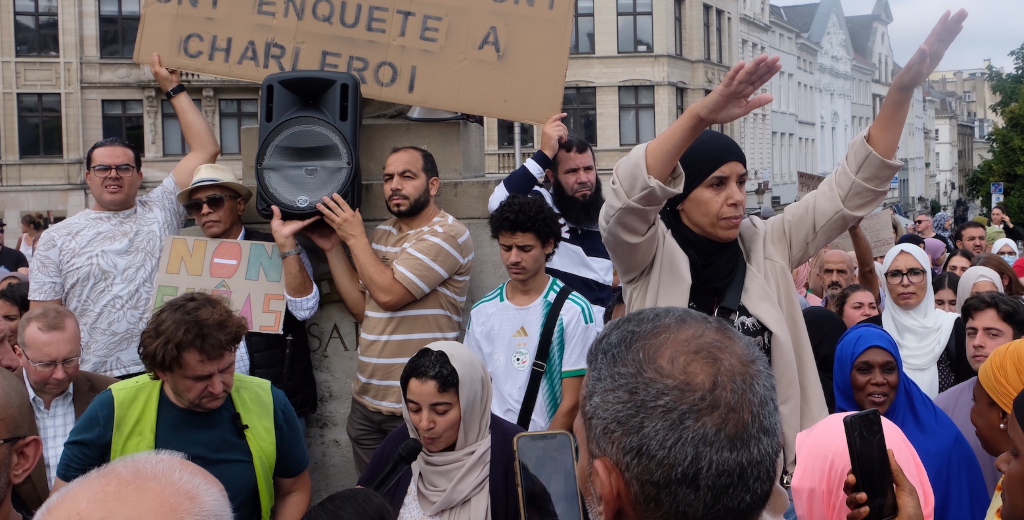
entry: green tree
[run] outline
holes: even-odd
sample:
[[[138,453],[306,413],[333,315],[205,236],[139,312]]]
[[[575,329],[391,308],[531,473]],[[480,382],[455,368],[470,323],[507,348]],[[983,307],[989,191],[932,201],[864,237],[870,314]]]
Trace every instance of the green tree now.
[[[1002,73],[990,66],[988,79],[991,90],[1002,98],[990,107],[1005,120],[1003,125],[992,129],[986,140],[990,146],[991,158],[981,163],[967,180],[967,195],[980,199],[981,206],[987,210],[991,204],[990,182],[1004,182],[1004,204],[1012,218],[1024,218],[1024,104],[1024,44],[1010,53],[1014,60],[1014,70],[1009,73]]]

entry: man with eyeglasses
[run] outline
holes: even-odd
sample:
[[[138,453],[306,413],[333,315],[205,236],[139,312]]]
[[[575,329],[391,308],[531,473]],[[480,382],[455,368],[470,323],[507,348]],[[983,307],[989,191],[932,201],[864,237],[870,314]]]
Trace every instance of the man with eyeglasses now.
[[[242,226],[242,215],[253,193],[237,181],[234,174],[228,167],[208,163],[197,168],[190,186],[176,197],[207,238],[246,240],[276,243],[283,262],[283,276],[285,283],[286,310],[282,334],[270,334],[250,332],[244,337],[236,353],[236,372],[266,379],[284,391],[304,426],[306,416],[315,412],[317,407],[317,393],[304,321],[312,317],[318,308],[320,292],[312,280],[312,266],[305,251],[298,244],[295,238],[296,233],[321,217],[316,217],[303,221],[284,221],[277,206],[272,207],[274,215],[270,225],[271,234]]]
[[[987,231],[985,225],[973,220],[969,220],[958,227],[955,235],[957,248],[967,250],[976,255],[987,252],[987,244],[986,237]]]
[[[139,190],[144,181],[140,151],[120,138],[108,138],[94,144],[86,154],[84,178],[94,202],[91,207],[49,228],[38,241],[30,274],[32,308],[48,303],[62,304],[75,313],[81,324],[83,369],[116,377],[130,376],[145,371],[137,350],[140,335],[148,320],[160,254],[165,236],[179,233],[185,214],[176,197],[180,190],[187,188],[197,167],[215,161],[220,151],[217,139],[205,118],[189,97],[180,81],[180,73],[161,67],[159,55],[153,53],[151,65],[153,75],[174,109],[191,152],[180,160],[170,175],[148,193],[140,197]]]
[[[927,213],[921,213],[916,216],[914,221],[916,234],[924,238],[932,238],[941,241],[945,246],[948,252],[954,250],[954,246],[947,238],[937,234],[933,228],[933,217]]]
[[[0,371],[0,421],[0,520],[19,520],[26,517],[31,511],[12,490],[25,483],[36,466],[42,451],[42,443],[39,437],[30,433],[33,426],[32,412],[25,385],[19,377],[6,371]]]
[[[16,492],[31,511],[37,509],[48,496],[56,475],[57,466],[66,441],[78,417],[82,415],[95,396],[117,381],[113,378],[80,370],[81,349],[80,344],[81,337],[77,320],[71,311],[59,305],[46,305],[29,311],[22,318],[16,350],[21,366],[18,375],[23,377],[35,419],[29,430],[30,435],[38,435],[43,441],[43,456],[28,480],[16,488]]]

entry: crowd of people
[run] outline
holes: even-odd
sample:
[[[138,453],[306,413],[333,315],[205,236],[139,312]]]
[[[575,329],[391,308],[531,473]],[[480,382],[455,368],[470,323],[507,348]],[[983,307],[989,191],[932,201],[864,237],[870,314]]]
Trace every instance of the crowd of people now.
[[[152,59],[153,74],[178,116],[190,151],[159,186],[141,197],[141,156],[128,142],[106,138],[88,150],[85,178],[96,205],[40,233],[30,221],[18,244],[32,268],[0,280],[0,446],[0,519],[144,518],[279,519],[520,519],[513,439],[523,431],[570,430],[578,443],[577,480],[589,519],[862,519],[872,513],[852,474],[842,422],[849,413],[873,409],[881,414],[901,519],[1024,519],[1024,264],[1017,241],[1024,238],[1002,206],[992,208],[991,221],[954,224],[949,214],[918,214],[911,234],[894,222],[895,247],[875,257],[859,223],[879,206],[902,163],[893,161],[915,88],[935,69],[968,15],[947,13],[895,78],[873,124],[851,142],[845,159],[817,190],[769,218],[746,217],[746,157],[734,140],[708,127],[729,123],[772,101],[761,89],[781,67],[778,58],[760,57],[732,68],[720,85],[649,143],[638,145],[617,163],[605,195],[590,144],[570,134],[558,113],[542,127],[539,151],[497,185],[488,203],[490,237],[474,237],[497,250],[509,279],[466,308],[476,246],[468,228],[436,204],[441,178],[431,152],[415,146],[397,146],[384,162],[382,194],[392,218],[367,231],[360,212],[336,194],[317,203],[320,216],[286,221],[275,206],[268,233],[241,224],[252,193],[215,161],[220,151],[213,132],[173,71]],[[282,334],[254,333],[221,297],[188,292],[149,312],[163,239],[178,232],[188,216],[208,238],[273,242],[282,260],[287,307]],[[346,428],[359,483],[309,507],[313,487],[304,429],[319,400],[304,324],[319,308],[320,294],[300,233],[323,252],[342,301],[359,326],[358,355]],[[408,468],[393,472],[412,438],[423,446]],[[848,230],[855,251],[829,250],[829,243]]]

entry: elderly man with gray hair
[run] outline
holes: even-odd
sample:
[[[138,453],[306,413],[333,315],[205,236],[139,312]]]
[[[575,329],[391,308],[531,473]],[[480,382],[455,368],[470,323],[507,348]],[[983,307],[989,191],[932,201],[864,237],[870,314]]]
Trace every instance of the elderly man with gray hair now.
[[[758,349],[724,320],[679,307],[640,309],[610,323],[588,351],[588,368],[574,430],[580,446],[577,476],[592,520],[646,519],[740,520],[781,517],[789,502],[776,477],[781,466],[782,432],[773,373]],[[765,511],[771,497],[773,510]]]
[[[122,457],[95,469],[56,492],[37,513],[35,520],[124,520],[140,518],[152,520],[233,520],[231,505],[224,487],[214,476],[199,466],[187,460],[184,454],[167,450],[155,450]]]

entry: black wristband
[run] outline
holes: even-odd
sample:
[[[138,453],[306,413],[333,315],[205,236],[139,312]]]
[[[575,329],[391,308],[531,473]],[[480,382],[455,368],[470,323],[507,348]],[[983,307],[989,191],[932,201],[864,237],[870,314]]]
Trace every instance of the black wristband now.
[[[169,90],[165,92],[165,96],[168,100],[172,99],[175,95],[186,91],[186,87],[182,84],[178,84]]]

